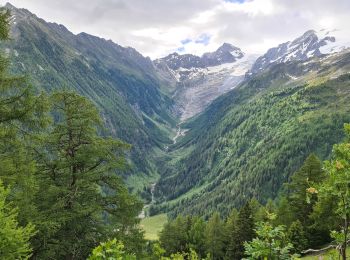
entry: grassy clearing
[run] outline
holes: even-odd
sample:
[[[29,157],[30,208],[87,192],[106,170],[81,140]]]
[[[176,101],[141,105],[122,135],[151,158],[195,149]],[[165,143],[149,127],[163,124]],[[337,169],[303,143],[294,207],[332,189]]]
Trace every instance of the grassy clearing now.
[[[164,225],[167,221],[167,215],[165,214],[160,214],[158,215],[157,215],[149,217],[142,219],[140,224],[142,229],[145,231],[145,238],[149,240],[157,240],[159,237],[159,233],[162,229]]]

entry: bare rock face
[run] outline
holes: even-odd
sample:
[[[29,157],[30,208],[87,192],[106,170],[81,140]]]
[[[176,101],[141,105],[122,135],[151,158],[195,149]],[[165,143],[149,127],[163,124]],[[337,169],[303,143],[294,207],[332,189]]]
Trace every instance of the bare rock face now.
[[[322,47],[329,45],[335,42],[335,37],[331,36],[330,32],[323,33],[317,32],[313,30],[309,30],[299,37],[292,41],[288,41],[268,50],[267,53],[257,59],[248,74],[249,75],[255,74],[265,70],[273,64],[284,63],[292,61],[304,61],[310,58],[314,57],[318,57],[328,53]]]
[[[154,62],[161,79],[167,79],[169,88],[173,90],[173,96],[175,103],[174,113],[183,121],[196,115],[201,112],[215,99],[238,85],[243,80],[246,73],[251,67],[256,58],[256,55],[245,55],[239,48],[227,43],[225,43],[214,52],[204,54],[200,57],[189,54],[182,55],[175,53],[169,55]]]

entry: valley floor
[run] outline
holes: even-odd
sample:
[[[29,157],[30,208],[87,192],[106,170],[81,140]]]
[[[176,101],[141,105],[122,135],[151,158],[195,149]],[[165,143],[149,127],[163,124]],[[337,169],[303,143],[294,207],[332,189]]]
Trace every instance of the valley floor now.
[[[143,218],[140,224],[141,228],[145,231],[145,238],[148,240],[157,240],[159,237],[159,233],[163,228],[164,224],[166,223],[168,219],[166,214],[161,214],[153,216],[149,217]]]

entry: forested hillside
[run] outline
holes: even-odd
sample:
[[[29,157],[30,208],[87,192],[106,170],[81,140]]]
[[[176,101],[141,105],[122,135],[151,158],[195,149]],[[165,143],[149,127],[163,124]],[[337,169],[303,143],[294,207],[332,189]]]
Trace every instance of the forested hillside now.
[[[168,169],[157,185],[157,197],[166,202],[152,209],[169,211],[172,215],[185,214],[197,214],[206,216],[216,209],[226,216],[232,207],[239,207],[253,197],[262,202],[277,195],[282,185],[301,164],[310,153],[314,153],[323,159],[328,158],[333,144],[343,140],[342,125],[350,120],[349,106],[350,78],[348,73],[350,61],[349,51],[338,54],[315,59],[305,62],[293,62],[277,65],[250,79],[236,89],[215,101],[203,114],[180,126],[190,131],[172,148],[175,159],[170,160]]]
[[[297,259],[310,253],[346,259],[349,244],[350,202],[350,49],[338,48],[336,52],[326,53],[319,51],[329,43],[335,44],[335,37],[318,38],[315,31],[309,31],[294,41],[285,43],[271,49],[254,63],[255,69],[249,71],[250,58],[230,66],[244,55],[239,48],[225,44],[213,53],[206,53],[201,57],[210,59],[197,64],[198,56],[171,54],[166,64],[159,62],[157,70],[152,61],[133,49],[84,33],[75,35],[62,25],[46,22],[28,11],[8,4],[0,12],[0,259],[179,260]],[[225,94],[210,103],[219,92],[206,101],[199,95],[196,100],[204,105],[181,119],[174,102],[189,79],[194,90],[199,87],[196,82],[209,82],[205,96],[219,83],[225,85]],[[189,71],[182,63],[189,59]],[[159,221],[166,222],[161,228]],[[187,102],[194,101],[190,95]]]
[[[168,131],[175,122],[170,113],[172,101],[164,94],[150,59],[144,57],[132,48],[124,48],[112,42],[90,35],[83,33],[76,35],[67,30],[64,26],[53,23],[48,23],[24,9],[18,9],[9,4],[7,6],[11,11],[13,17],[11,24],[11,40],[3,45],[3,49],[11,57],[12,69],[16,74],[27,74],[29,79],[37,90],[50,92],[56,89],[72,89],[92,100],[100,109],[106,127],[104,131],[133,145],[131,152],[131,161],[132,167],[128,170],[143,181],[130,184],[136,187],[143,186],[143,182],[147,184],[147,179],[156,179],[157,171],[152,152],[155,147],[162,149],[171,142]]]

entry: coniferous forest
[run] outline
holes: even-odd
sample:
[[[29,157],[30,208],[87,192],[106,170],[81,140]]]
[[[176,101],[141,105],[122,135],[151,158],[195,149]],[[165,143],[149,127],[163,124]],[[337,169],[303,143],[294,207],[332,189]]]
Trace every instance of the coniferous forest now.
[[[350,78],[350,55],[348,51],[337,56],[323,57],[303,63],[299,61],[274,65],[259,75],[248,77],[234,89],[218,98],[200,113],[184,122],[179,121],[174,111],[171,91],[166,88],[151,60],[145,59],[128,47],[128,52],[117,67],[99,67],[97,62],[89,64],[93,58],[67,62],[74,70],[64,71],[65,63],[57,62],[44,77],[21,69],[8,52],[2,51],[0,57],[0,259],[12,259],[167,260],[312,259],[319,256],[323,259],[347,259],[349,254],[350,226]],[[0,8],[0,38],[2,48],[20,47],[11,35],[12,11],[28,13],[8,8]],[[155,239],[147,239],[140,219],[158,214],[167,214],[168,219]],[[125,50],[87,35],[80,35],[86,43],[86,55],[93,56],[87,44],[105,44],[100,53],[111,65],[110,55]],[[23,47],[21,51],[29,53],[24,62],[30,65],[31,57],[45,57],[32,49],[44,50],[50,54],[49,60],[54,63],[56,53],[48,51],[54,42],[33,28],[47,45],[33,45],[30,50]],[[317,76],[307,74],[307,82],[290,83],[287,72],[303,73],[308,66],[320,71]],[[56,47],[62,56],[66,55],[63,48]],[[58,39],[68,30],[61,29]],[[69,79],[60,81],[66,72]],[[41,79],[46,87],[38,86]],[[143,71],[148,65],[151,72]],[[53,23],[48,27],[57,29]],[[101,52],[111,50],[109,55]],[[90,87],[84,89],[84,82]]]

